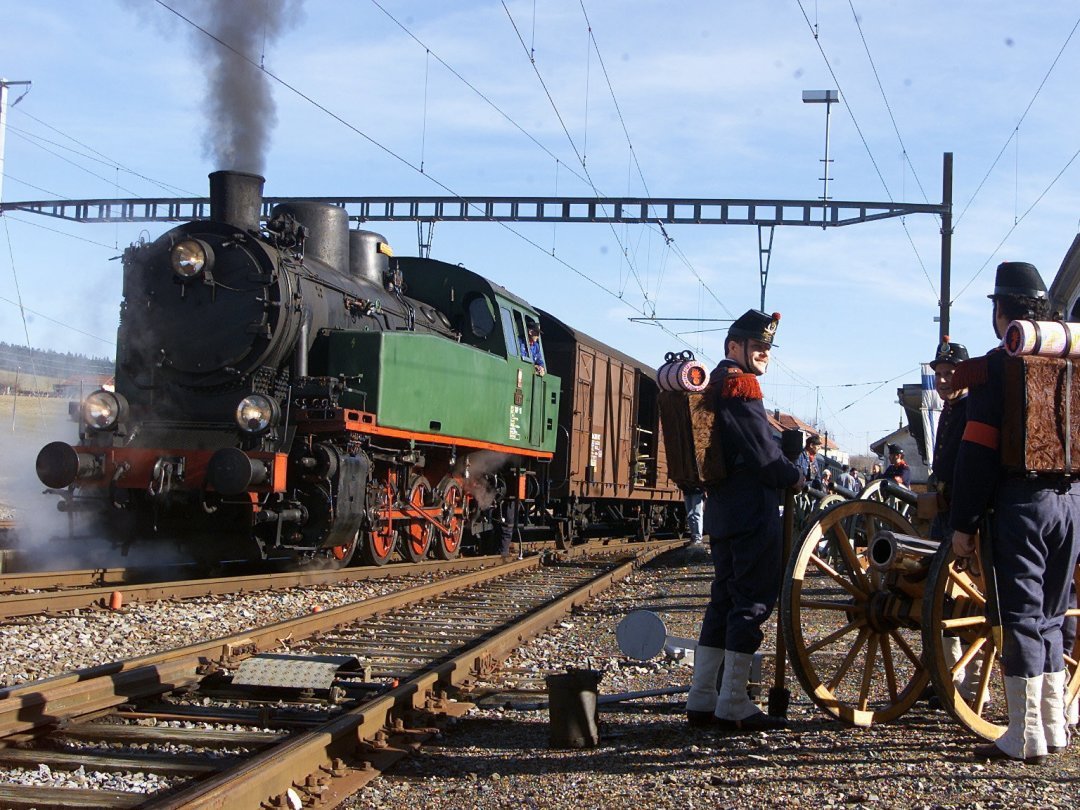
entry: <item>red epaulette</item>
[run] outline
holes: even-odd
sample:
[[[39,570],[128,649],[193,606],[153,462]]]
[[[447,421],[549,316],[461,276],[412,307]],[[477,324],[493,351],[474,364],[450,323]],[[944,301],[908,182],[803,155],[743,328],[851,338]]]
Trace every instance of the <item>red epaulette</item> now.
[[[988,356],[981,356],[961,362],[955,368],[952,379],[952,386],[954,390],[966,389],[986,384],[988,377]]]
[[[720,398],[738,398],[746,400],[760,400],[764,398],[756,376],[751,373],[733,371],[723,378],[720,394]]]

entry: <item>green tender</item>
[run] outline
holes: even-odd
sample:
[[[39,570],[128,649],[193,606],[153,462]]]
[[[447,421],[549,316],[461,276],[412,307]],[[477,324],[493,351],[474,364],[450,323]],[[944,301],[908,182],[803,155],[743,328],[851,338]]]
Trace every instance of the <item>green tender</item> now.
[[[532,364],[513,357],[509,359],[432,335],[409,332],[336,331],[319,336],[311,354],[309,373],[314,376],[327,376],[346,380],[342,406],[375,413],[379,426],[551,452],[555,449],[561,379],[549,374],[542,377],[535,373]]]

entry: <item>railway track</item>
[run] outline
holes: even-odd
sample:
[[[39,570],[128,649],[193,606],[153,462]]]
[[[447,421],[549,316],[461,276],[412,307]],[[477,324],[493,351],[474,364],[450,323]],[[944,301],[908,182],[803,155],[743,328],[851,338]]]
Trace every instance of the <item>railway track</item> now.
[[[532,557],[172,651],[96,667],[0,691],[0,765],[67,771],[139,772],[145,783],[164,786],[154,795],[116,791],[0,785],[0,807],[300,807],[317,801],[332,807],[430,735],[439,719],[468,709],[448,693],[491,671],[517,646],[655,555],[678,544],[669,542],[629,546],[605,555],[550,561]]]
[[[152,568],[114,568],[8,574],[0,575],[0,619],[92,608],[118,608],[126,604],[304,587],[380,579],[413,574],[451,574],[503,563],[498,555],[462,558],[446,561],[432,560],[419,563],[407,563],[328,570],[308,570],[292,572],[266,572],[222,577],[161,580],[177,572],[189,570],[188,566],[167,566]],[[599,550],[612,548],[611,541],[593,541],[570,549],[569,555],[594,553]]]

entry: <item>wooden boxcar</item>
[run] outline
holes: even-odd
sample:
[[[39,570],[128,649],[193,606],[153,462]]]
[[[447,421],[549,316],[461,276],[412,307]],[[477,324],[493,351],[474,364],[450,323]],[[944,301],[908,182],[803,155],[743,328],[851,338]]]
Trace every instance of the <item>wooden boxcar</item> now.
[[[563,380],[555,456],[551,462],[548,499],[555,508],[560,531],[568,540],[621,528],[645,538],[656,532],[679,533],[683,524],[683,504],[680,489],[669,480],[658,411],[658,388],[655,369],[579,331],[541,309],[540,317],[547,368]]]

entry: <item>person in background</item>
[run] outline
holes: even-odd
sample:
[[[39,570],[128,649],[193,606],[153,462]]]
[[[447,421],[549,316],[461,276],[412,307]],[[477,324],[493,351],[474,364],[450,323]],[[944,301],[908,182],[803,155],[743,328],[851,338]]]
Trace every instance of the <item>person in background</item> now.
[[[828,492],[832,483],[832,469],[826,468],[821,472],[820,487],[823,492]]]
[[[897,483],[910,488],[911,476],[911,469],[904,459],[904,451],[900,446],[894,443],[889,443],[888,448],[889,458],[890,464],[881,475],[886,479],[892,480]]]
[[[993,743],[974,749],[977,759],[1004,759],[1035,763],[1068,748],[1069,736],[1064,704],[1066,675],[1063,647],[1063,622],[1080,545],[1080,484],[1060,475],[1015,473],[1002,465],[1001,444],[1006,391],[1004,350],[999,346],[983,357],[965,363],[953,379],[954,387],[968,387],[967,420],[955,466],[950,511],[953,552],[959,557],[971,557],[976,551],[976,534],[985,515],[989,515],[987,535],[978,539],[991,563],[989,574],[996,585],[996,616],[991,615],[1001,634],[1001,658],[1008,712],[1007,730]],[[1044,320],[1049,310],[1045,285],[1035,266],[1024,262],[1006,262],[998,265],[992,298],[994,333],[1002,339],[1009,323],[1016,319]]]
[[[842,470],[837,482],[839,486],[843,487],[853,492],[858,492],[855,477],[853,476],[849,465],[845,464],[842,466]]]
[[[822,444],[822,440],[819,435],[813,434],[808,437],[803,451],[795,462],[799,470],[807,481],[808,485],[817,489],[821,489],[821,475],[824,465],[819,455]]]
[[[703,489],[696,487],[686,486],[681,488],[683,495],[686,513],[687,530],[690,536],[690,545],[699,547],[702,543],[702,529],[705,493]]]
[[[705,395],[714,412],[713,441],[719,441],[728,476],[706,489],[704,531],[709,535],[714,577],[695,655],[693,678],[686,706],[690,726],[714,726],[725,729],[761,730],[785,726],[785,720],[765,715],[748,697],[747,688],[753,657],[763,641],[762,627],[776,604],[782,579],[783,549],[779,491],[785,488],[801,489],[806,481],[798,468],[784,457],[766,416],[758,377],[766,372],[780,315],[749,310],[732,323],[725,340],[725,358],[713,371]],[[715,684],[722,664],[723,674],[719,690]]]
[[[860,492],[865,485],[865,480],[863,475],[855,467],[851,467],[850,471],[853,481],[853,492],[857,494]]]
[[[868,474],[868,479],[869,481],[881,479],[882,475],[882,469],[880,464],[873,464],[869,473]]]

